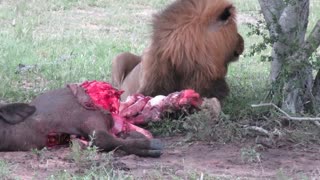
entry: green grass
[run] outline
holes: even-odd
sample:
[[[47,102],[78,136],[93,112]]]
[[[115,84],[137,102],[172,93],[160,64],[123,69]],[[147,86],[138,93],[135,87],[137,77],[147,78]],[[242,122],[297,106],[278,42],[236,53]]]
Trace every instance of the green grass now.
[[[84,180],[101,179],[115,180],[122,179],[124,180],[129,179],[133,179],[132,177],[124,175],[119,171],[120,172],[117,171],[108,169],[102,166],[98,166],[100,167],[92,167],[88,169],[86,169],[84,173],[79,174],[71,173],[66,170],[60,171],[54,174],[47,178],[49,180],[57,180],[55,179],[64,180],[71,180],[69,179],[76,180]]]
[[[254,114],[260,111],[251,108],[250,105],[255,103],[259,103],[263,101],[267,94],[269,84],[268,84],[270,68],[270,62],[261,62],[261,54],[256,54],[253,56],[248,56],[249,52],[252,51],[252,45],[262,42],[262,38],[256,35],[250,36],[247,35],[250,29],[247,25],[243,24],[239,26],[239,32],[244,36],[245,44],[245,49],[244,56],[237,62],[231,64],[228,73],[228,79],[231,90],[231,93],[227,100],[226,104],[224,107],[224,112],[230,115],[235,119],[244,118],[249,114]],[[233,0],[233,1],[241,14],[245,14],[257,20],[264,18],[259,13],[260,8],[257,0],[249,0],[245,1],[239,0]],[[308,31],[310,33],[315,24],[320,18],[320,4],[318,0],[310,0],[310,11]],[[271,55],[271,48],[269,48],[262,53],[262,55]]]
[[[10,169],[8,164],[6,164],[8,163],[2,160],[0,160],[0,179],[6,179],[10,177],[11,170]]]
[[[110,67],[112,58],[117,54],[124,51],[130,51],[139,55],[148,44],[150,32],[150,19],[152,13],[162,8],[173,0],[155,0],[151,1],[145,0],[49,0],[45,2],[40,0],[13,0],[0,2],[0,74],[1,78],[0,89],[0,99],[8,102],[17,101],[28,101],[43,91],[64,86],[68,83],[95,79],[99,80],[110,81]],[[249,115],[258,112],[250,107],[251,104],[263,101],[267,91],[270,66],[269,62],[261,62],[259,53],[253,56],[245,56],[251,51],[250,46],[263,40],[258,36],[247,36],[250,28],[244,24],[239,24],[239,30],[245,40],[245,52],[238,62],[232,63],[229,69],[227,79],[232,90],[224,105],[223,112],[233,119],[245,118]],[[233,0],[240,13],[254,18],[258,18],[259,5],[257,0]],[[320,16],[320,4],[315,0],[311,0],[311,6],[309,31]],[[17,68],[19,64],[32,66],[29,70],[17,73]],[[265,53],[270,54],[270,48]]]
[[[132,179],[132,177],[124,174],[121,170],[117,170],[113,168],[113,156],[112,152],[108,153],[99,153],[97,146],[92,146],[82,148],[79,141],[73,140],[70,149],[70,153],[69,158],[74,162],[77,167],[78,173],[73,172],[68,170],[64,170],[56,172],[48,177],[48,179],[65,179],[67,180],[72,179],[76,180],[97,179],[108,179],[112,180],[121,179]],[[91,146],[92,145],[92,141],[90,141]]]
[[[112,58],[117,54],[124,51],[131,51],[139,54],[147,46],[148,28],[148,21],[151,11],[163,4],[163,1],[100,1],[96,0],[86,1],[75,0],[71,1],[62,0],[45,2],[38,0],[31,1],[17,1],[3,2],[0,6],[0,23],[2,27],[0,31],[0,74],[2,81],[0,85],[0,99],[4,99],[8,101],[20,101],[29,100],[33,97],[41,92],[46,90],[63,86],[67,83],[95,79],[110,81],[110,63]],[[18,64],[37,66],[28,72],[16,74]]]
[[[0,3],[0,22],[1,26],[0,33],[0,74],[2,82],[0,86],[0,98],[9,101],[27,101],[43,91],[63,86],[67,83],[94,79],[110,81],[110,61],[117,54],[124,51],[129,51],[140,54],[147,45],[150,32],[149,21],[152,13],[162,8],[173,0],[155,0],[151,1],[143,0],[51,0],[44,2],[40,0],[23,1],[13,0]],[[237,63],[232,64],[229,70],[228,78],[231,88],[231,94],[225,109],[228,114],[246,109],[250,103],[260,101],[266,85],[270,65],[259,61],[259,56],[241,58]],[[250,0],[246,1],[234,0],[239,12],[249,14],[257,14],[259,7],[256,0]],[[314,24],[317,18],[319,18],[320,6],[315,0],[311,2],[310,24]],[[37,66],[26,72],[16,74],[18,64]],[[251,41],[252,37],[245,37],[247,50],[256,41]],[[250,30],[244,25],[239,25],[240,33],[244,35]],[[236,106],[227,106],[231,104]]]

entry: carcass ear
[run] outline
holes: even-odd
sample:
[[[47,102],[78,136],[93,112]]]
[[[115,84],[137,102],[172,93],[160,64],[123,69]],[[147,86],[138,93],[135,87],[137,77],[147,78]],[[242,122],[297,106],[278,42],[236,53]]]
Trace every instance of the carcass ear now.
[[[68,84],[67,86],[71,91],[72,93],[75,97],[80,105],[82,105],[85,109],[90,110],[97,110],[97,108],[90,97],[80,85],[76,84]]]
[[[14,103],[10,104],[4,105],[0,107],[0,119],[1,119],[10,124],[15,124],[19,123],[23,121],[28,117],[33,114],[36,110],[36,108],[35,107],[25,103]]]
[[[212,19],[209,23],[209,30],[212,31],[217,31],[222,27],[228,24],[230,20],[232,20],[234,17],[234,13],[235,9],[234,6],[230,5],[231,6],[228,6],[216,17]]]

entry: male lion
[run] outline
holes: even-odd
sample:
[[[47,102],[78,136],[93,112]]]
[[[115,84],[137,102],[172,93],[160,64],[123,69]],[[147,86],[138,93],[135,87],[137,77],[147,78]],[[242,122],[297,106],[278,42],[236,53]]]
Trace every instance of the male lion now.
[[[227,72],[227,68],[229,63],[238,59],[239,55],[243,52],[244,46],[243,38],[238,33],[235,18],[236,14],[234,6],[228,0],[177,0],[161,12],[154,15],[152,23],[153,31],[150,45],[141,56],[137,56],[128,52],[120,54],[113,60],[112,69],[112,81],[115,86],[125,91],[121,98],[124,99],[129,95],[136,93],[140,93],[147,96],[166,95],[172,92],[190,88],[196,90],[202,97],[215,97],[222,101],[228,95],[229,89],[225,79]]]

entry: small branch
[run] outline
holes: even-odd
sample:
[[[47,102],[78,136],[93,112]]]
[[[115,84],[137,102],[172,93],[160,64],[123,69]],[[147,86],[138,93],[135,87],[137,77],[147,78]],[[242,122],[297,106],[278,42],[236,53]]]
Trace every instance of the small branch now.
[[[313,48],[312,52],[313,51],[315,51],[320,44],[320,20],[318,20],[316,24],[312,30],[312,31],[309,36],[307,40],[307,43],[311,44],[311,45]]]
[[[315,78],[313,88],[313,94],[318,94],[318,92],[320,96],[320,69],[319,69]]]
[[[316,121],[314,121],[314,124],[318,127],[320,128],[320,122]]]
[[[312,54],[313,53],[315,52],[320,45],[320,20],[318,20],[318,21],[307,39],[303,44],[300,50],[293,54],[290,58],[294,63],[289,64],[289,69],[293,70],[297,70],[301,69],[301,63],[303,63],[307,61]]]
[[[278,36],[281,30],[280,31],[280,26],[278,22],[284,10],[285,6],[283,0],[259,0],[259,2],[261,9],[262,13],[267,24],[270,36],[274,38],[272,39],[277,39]]]
[[[254,108],[257,107],[259,107],[272,106],[287,117],[287,119],[291,120],[300,121],[320,121],[320,118],[303,117],[293,117],[291,116],[280,108],[275,105],[276,104],[270,103],[264,103],[260,104],[254,104],[250,106]]]
[[[261,127],[255,126],[249,126],[246,125],[242,127],[245,128],[247,130],[253,131],[257,132],[274,140],[279,139],[282,135],[282,134],[278,129],[274,129],[273,132],[271,132]],[[264,145],[266,145],[265,143]]]
[[[318,112],[319,114],[320,106],[320,69],[319,69],[315,78],[312,91],[313,98],[315,108],[314,106],[314,108],[317,114]]]
[[[267,23],[271,24],[278,21],[285,7],[283,0],[259,0],[259,3],[263,14]]]
[[[266,136],[271,137],[272,133],[271,133],[267,130],[261,127],[255,126],[244,126],[245,129],[258,132]]]
[[[307,57],[310,57],[312,53],[316,51],[316,50],[320,45],[320,20],[318,20],[318,21],[313,29],[311,33],[304,44],[303,48],[306,52],[307,53]]]
[[[282,36],[286,36],[285,40],[291,43],[297,43],[302,44],[305,40],[305,34],[307,29],[309,13],[309,0],[296,0],[293,2],[288,2],[286,6],[283,10],[278,22],[281,27],[282,32]]]

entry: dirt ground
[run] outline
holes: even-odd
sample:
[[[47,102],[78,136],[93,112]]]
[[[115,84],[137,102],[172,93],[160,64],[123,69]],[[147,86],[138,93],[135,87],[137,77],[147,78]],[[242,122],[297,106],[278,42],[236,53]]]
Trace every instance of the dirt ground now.
[[[204,174],[205,179],[221,178],[226,179],[281,179],[285,176],[285,179],[300,179],[303,177],[309,177],[309,179],[318,179],[320,174],[320,150],[319,146],[314,146],[302,148],[289,147],[285,147],[274,149],[265,149],[246,156],[243,149],[252,147],[252,142],[226,144],[197,142],[188,143],[183,141],[183,137],[174,137],[162,138],[166,145],[163,155],[159,158],[143,158],[132,155],[124,155],[116,152],[112,163],[122,170],[131,175],[136,179],[171,179],[178,177],[182,179],[190,179],[192,173],[196,173],[199,178]],[[75,163],[70,161],[70,148],[60,148],[42,152],[41,157],[37,156],[35,152],[4,152],[0,153],[0,159],[4,160],[12,165],[11,177],[17,177],[23,179],[43,179],[49,177],[56,172],[64,170],[76,172],[76,168]]]

